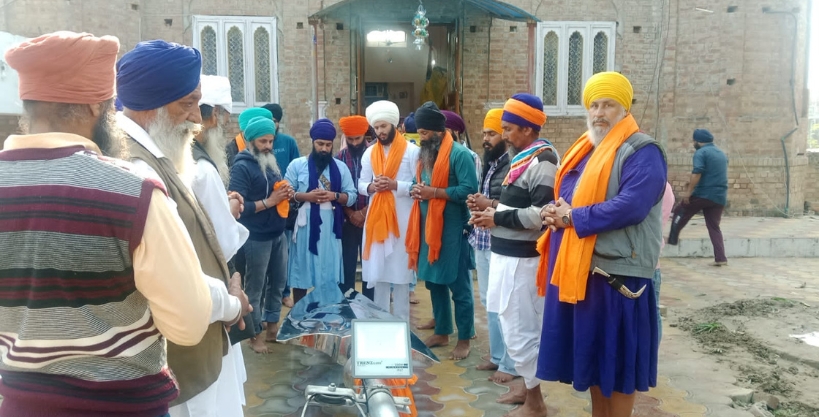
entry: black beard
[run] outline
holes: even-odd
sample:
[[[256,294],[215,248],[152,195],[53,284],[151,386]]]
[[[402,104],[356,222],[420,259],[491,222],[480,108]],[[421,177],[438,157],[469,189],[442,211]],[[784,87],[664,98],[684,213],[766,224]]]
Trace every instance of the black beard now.
[[[367,147],[367,143],[365,140],[361,140],[363,141],[357,145],[351,145],[348,141],[347,146],[348,150],[349,149],[351,154],[357,157],[362,156]]]
[[[312,150],[311,157],[313,159],[317,169],[318,174],[321,174],[327,167],[333,158],[331,152],[320,152],[314,149]]]
[[[91,139],[100,149],[103,155],[115,158],[124,159],[128,159],[127,147],[125,144],[125,135],[117,126],[114,114],[111,110],[112,104],[110,101],[104,104],[101,110],[101,114],[94,126]]]
[[[488,166],[489,163],[498,159],[507,151],[507,143],[502,140],[500,142],[493,146],[488,147],[484,146],[484,151],[483,158],[484,166]]]
[[[423,169],[425,170],[431,171],[434,166],[436,160],[444,137],[442,133],[433,133],[430,138],[424,141],[420,141],[420,159]]]
[[[696,141],[694,145],[695,150],[699,150],[702,146],[700,143],[696,143]]]
[[[388,134],[386,139],[382,139],[379,137],[378,139],[382,146],[389,146],[394,140],[397,132],[395,127],[393,126]]]

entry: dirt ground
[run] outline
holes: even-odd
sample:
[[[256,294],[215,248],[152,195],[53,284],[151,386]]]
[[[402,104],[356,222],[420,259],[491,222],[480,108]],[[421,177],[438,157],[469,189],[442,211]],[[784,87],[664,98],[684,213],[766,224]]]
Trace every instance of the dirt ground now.
[[[773,297],[723,303],[690,312],[681,312],[677,317],[671,317],[670,325],[679,327],[689,333],[698,343],[700,349],[714,356],[717,361],[736,377],[738,385],[776,396],[782,403],[772,414],[782,417],[819,417],[819,347],[811,346],[800,340],[789,336],[819,331],[819,307],[795,300]],[[738,409],[747,405],[735,404]]]

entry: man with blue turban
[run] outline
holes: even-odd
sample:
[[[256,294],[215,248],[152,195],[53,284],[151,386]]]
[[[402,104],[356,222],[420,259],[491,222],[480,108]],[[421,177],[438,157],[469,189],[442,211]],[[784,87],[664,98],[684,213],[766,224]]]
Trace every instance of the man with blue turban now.
[[[347,165],[332,156],[333,145],[337,134],[334,124],[329,119],[320,119],[310,128],[310,135],[313,141],[313,148],[311,154],[294,160],[288,168],[285,177],[295,191],[293,198],[300,206],[289,254],[288,265],[288,273],[295,303],[305,296],[308,289],[314,287],[321,302],[335,302],[341,295],[338,284],[343,282],[342,251],[341,243],[343,220],[343,208],[354,206],[358,193]]]
[[[245,326],[241,318],[251,310],[242,288],[239,274],[230,277],[226,259],[211,221],[195,198],[187,178],[192,177],[192,144],[194,136],[202,129],[199,102],[202,96],[200,84],[201,58],[199,51],[189,47],[160,40],[139,42],[134,50],[125,54],[116,65],[116,84],[118,97],[123,106],[123,111],[117,115],[118,124],[125,131],[132,161],[162,182],[169,196],[175,203],[178,215],[189,234],[211,293],[212,307],[209,327],[202,341],[198,345],[186,347],[168,343],[168,363],[179,384],[180,394],[170,410],[171,416],[219,416],[219,378],[228,377],[222,373],[222,357],[229,352],[230,343],[224,327],[238,322],[240,327]],[[231,401],[240,402],[239,395],[234,395]]]

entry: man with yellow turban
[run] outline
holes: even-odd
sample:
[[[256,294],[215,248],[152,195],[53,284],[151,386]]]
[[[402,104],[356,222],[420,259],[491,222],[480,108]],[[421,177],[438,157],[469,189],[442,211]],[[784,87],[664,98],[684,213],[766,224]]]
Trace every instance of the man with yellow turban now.
[[[366,194],[359,194],[354,205],[350,207],[344,207],[344,222],[342,228],[342,254],[344,279],[340,286],[342,292],[346,293],[350,290],[355,290],[356,271],[362,247],[363,229],[369,202]],[[364,137],[370,127],[366,118],[358,114],[340,118],[339,124],[346,147],[340,150],[336,157],[348,166],[356,189],[358,189],[359,179],[362,173],[362,157],[368,145]],[[373,300],[372,290],[363,294]]]
[[[558,161],[557,152],[547,140],[539,138],[541,128],[546,121],[541,98],[530,94],[521,93],[514,95],[505,103],[502,118],[505,139],[509,142],[514,155],[510,163],[510,169],[502,184],[503,188],[498,201],[486,206],[480,201],[476,202],[471,221],[475,226],[491,230],[491,256],[487,295],[487,311],[497,314],[508,355],[514,363],[516,372],[522,376],[523,384],[513,386],[510,392],[497,399],[502,403],[524,403],[513,415],[538,416],[547,414],[539,381],[535,375],[542,320],[543,303],[535,296],[536,286],[533,279],[538,267],[537,241],[542,232],[541,208],[554,199],[553,185]]]
[[[494,207],[500,198],[504,180],[509,170],[510,162],[510,156],[507,152],[508,142],[502,137],[503,131],[501,119],[504,109],[491,109],[485,117],[483,128],[483,168],[480,185],[480,192],[470,195],[467,199],[467,204],[472,211],[491,206]],[[479,370],[492,370],[496,371],[489,379],[498,383],[504,383],[509,381],[517,375],[514,366],[514,362],[509,358],[503,338],[497,313],[489,312],[487,318],[489,338],[490,360],[476,367]],[[480,301],[485,307],[491,254],[490,229],[475,227],[469,237],[469,242],[475,250],[476,266],[479,290]]]
[[[587,114],[588,130],[567,150],[555,181],[555,201],[542,209],[543,220],[548,229],[538,243],[541,259],[537,275],[539,295],[546,297],[544,311],[537,376],[543,380],[569,382],[579,391],[591,390],[592,414],[613,417],[631,416],[636,391],[645,391],[656,385],[658,342],[657,302],[652,281],[659,256],[662,236],[661,206],[667,175],[667,166],[663,149],[652,137],[642,133],[630,111],[633,93],[629,80],[617,72],[602,72],[590,78],[585,86],[583,98]]]

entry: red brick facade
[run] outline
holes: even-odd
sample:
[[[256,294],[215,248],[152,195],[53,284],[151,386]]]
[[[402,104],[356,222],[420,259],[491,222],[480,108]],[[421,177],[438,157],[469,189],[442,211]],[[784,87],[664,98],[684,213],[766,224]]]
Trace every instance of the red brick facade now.
[[[693,150],[690,138],[693,128],[709,128],[730,158],[729,212],[742,215],[783,212],[786,199],[784,158],[780,139],[799,123],[798,130],[785,141],[790,167],[790,213],[801,213],[806,202],[819,207],[819,190],[812,191],[818,165],[805,157],[807,108],[807,0],[784,0],[772,3],[760,0],[707,2],[708,11],[695,10],[704,4],[695,0],[614,0],[610,1],[506,0],[545,21],[617,21],[615,68],[630,78],[635,88],[635,103],[632,110],[642,129],[664,144],[669,155],[669,179],[677,192],[685,189]],[[326,102],[326,117],[336,120],[355,109],[353,35],[361,21],[405,22],[411,18],[416,2],[401,0],[360,0],[371,4],[369,16],[343,17],[316,22],[315,57],[313,53],[313,29],[308,16],[340,0],[276,0],[261,2],[210,0],[91,0],[64,2],[49,0],[18,0],[0,9],[0,30],[29,37],[58,28],[119,36],[125,52],[139,40],[160,38],[188,44],[192,42],[191,15],[275,16],[277,20],[279,101],[285,110],[284,127],[297,138],[304,152],[309,146],[307,132],[313,116],[314,87],[319,102]],[[528,63],[535,50],[530,43],[530,24],[492,19],[467,9],[463,20],[462,113],[476,147],[485,110],[516,92],[533,90],[534,82]],[[542,133],[563,151],[586,129],[583,117],[550,117]],[[446,9],[457,16],[457,0],[440,0]],[[776,14],[763,11],[767,6],[779,11],[790,14]]]

